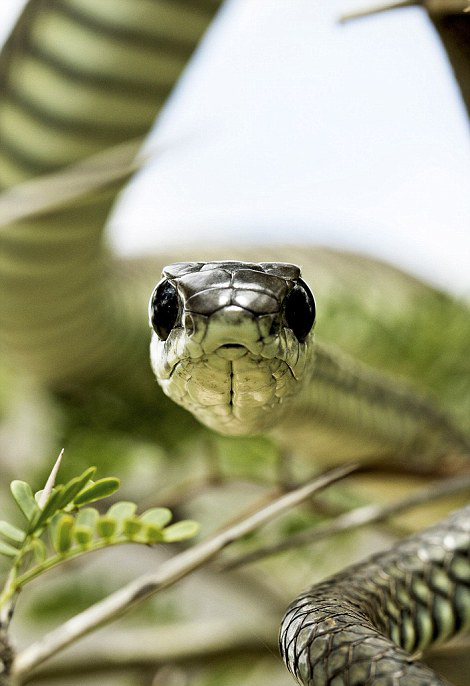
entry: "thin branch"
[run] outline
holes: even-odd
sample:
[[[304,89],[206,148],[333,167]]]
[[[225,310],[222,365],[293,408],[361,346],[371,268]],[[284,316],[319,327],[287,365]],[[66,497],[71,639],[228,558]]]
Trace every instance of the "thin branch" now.
[[[339,18],[339,23],[345,23],[352,20],[363,18],[390,11],[398,9],[413,7],[422,7],[428,11],[431,15],[450,14],[470,11],[469,0],[399,0],[397,1],[361,9],[342,14]]]
[[[157,667],[163,664],[179,664],[229,656],[241,653],[247,654],[272,652],[277,649],[279,616],[272,614],[250,621],[230,621],[221,618],[177,623],[173,625],[155,628],[134,628],[132,632],[120,630],[109,631],[98,640],[88,640],[67,650],[66,654],[55,657],[46,666],[34,671],[34,679],[46,679],[61,675],[82,674],[115,669],[119,670],[146,667]]]
[[[360,469],[360,465],[354,464],[332,470],[291,492],[282,496],[249,516],[208,539],[183,552],[162,564],[156,572],[143,575],[66,622],[20,653],[15,660],[11,673],[20,681],[35,667],[82,636],[111,621],[139,603],[174,583],[205,564],[232,542],[239,539],[305,500],[318,491]]]
[[[413,507],[429,503],[447,496],[470,489],[470,475],[461,475],[456,477],[435,482],[431,485],[404,499],[389,505],[368,505],[345,513],[332,520],[318,525],[312,530],[302,532],[278,543],[266,546],[250,553],[237,557],[217,565],[218,571],[226,571],[236,569],[242,566],[285,551],[321,540],[345,531],[349,531],[368,524],[379,522]]]
[[[124,670],[155,668],[168,663],[182,665],[216,659],[225,659],[231,655],[270,654],[277,651],[279,616],[273,614],[255,618],[251,623],[217,619],[182,622],[168,626],[135,628],[130,632],[126,630],[111,630],[100,636],[100,641],[88,639],[68,649],[66,653],[52,658],[47,665],[34,670],[28,678],[36,683],[74,674],[81,676],[116,671],[122,674]],[[470,648],[470,638],[461,636],[449,644],[435,646],[427,654],[432,657],[457,657],[468,652]]]
[[[351,11],[343,14],[339,18],[338,22],[343,23],[353,20],[367,17],[392,10],[423,5],[423,0],[400,0],[398,1],[384,4]]]

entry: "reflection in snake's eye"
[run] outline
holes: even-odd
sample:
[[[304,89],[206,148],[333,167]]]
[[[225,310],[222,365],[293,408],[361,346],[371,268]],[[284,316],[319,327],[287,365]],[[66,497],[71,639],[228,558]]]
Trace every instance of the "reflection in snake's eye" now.
[[[153,328],[158,337],[162,340],[166,340],[174,326],[178,317],[179,307],[178,297],[176,289],[170,282],[164,281],[158,286],[153,295],[150,306],[150,321]]]
[[[314,323],[316,310],[315,305],[315,301],[311,292],[307,285],[300,278],[294,287],[287,295],[284,302],[284,312],[286,323],[293,332],[299,341],[303,341],[310,331]]]

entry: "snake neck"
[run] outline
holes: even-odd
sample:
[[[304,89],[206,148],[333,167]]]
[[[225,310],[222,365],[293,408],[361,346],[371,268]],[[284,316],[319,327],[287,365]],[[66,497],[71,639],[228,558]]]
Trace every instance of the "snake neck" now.
[[[427,470],[447,472],[467,466],[470,453],[469,439],[445,412],[440,409],[433,398],[399,378],[381,373],[349,356],[334,347],[314,340],[314,362],[309,379],[286,418],[286,429],[298,431],[299,445],[304,440],[301,433],[305,433],[309,451],[322,460],[332,462],[369,456],[371,460],[393,456],[394,465],[402,459],[409,469],[420,471]],[[347,456],[342,455],[346,448]]]

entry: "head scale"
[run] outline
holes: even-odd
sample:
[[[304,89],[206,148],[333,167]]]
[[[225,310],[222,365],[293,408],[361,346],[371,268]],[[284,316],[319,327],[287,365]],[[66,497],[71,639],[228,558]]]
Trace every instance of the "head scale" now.
[[[151,363],[159,383],[168,396],[191,412],[204,424],[222,433],[236,435],[247,435],[267,430],[278,422],[290,398],[298,393],[310,370],[313,351],[311,341],[315,316],[315,299],[301,277],[298,266],[285,263],[254,263],[222,261],[177,263],[164,267],[162,278],[153,291],[149,307],[150,324],[154,331],[151,343]]]

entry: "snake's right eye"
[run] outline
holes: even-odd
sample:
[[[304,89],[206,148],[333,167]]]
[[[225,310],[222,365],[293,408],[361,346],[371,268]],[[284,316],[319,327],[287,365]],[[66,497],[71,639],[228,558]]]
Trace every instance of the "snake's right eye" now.
[[[164,281],[155,289],[150,302],[150,324],[157,335],[162,341],[167,339],[177,320],[179,311],[179,301],[176,288],[168,281]]]

